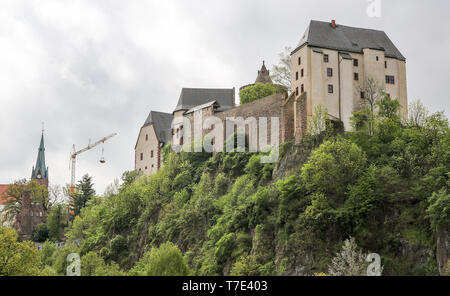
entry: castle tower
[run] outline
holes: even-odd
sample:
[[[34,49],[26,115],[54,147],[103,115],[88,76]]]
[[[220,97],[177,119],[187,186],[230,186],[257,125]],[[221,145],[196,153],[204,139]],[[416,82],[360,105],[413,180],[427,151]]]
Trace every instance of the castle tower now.
[[[253,86],[258,83],[269,84],[273,84],[273,83],[270,77],[270,71],[266,68],[265,63],[265,61],[263,61],[263,64],[260,70],[257,71],[258,74],[256,79],[255,82],[256,83],[250,84],[245,85],[241,87],[240,87],[239,91],[241,91],[246,88],[249,87]]]
[[[255,85],[257,83],[264,83],[273,84],[273,83],[270,77],[270,73],[265,66],[265,61],[263,61],[263,66],[262,64],[261,70],[258,71],[258,75],[255,81]]]
[[[45,160],[45,156],[44,135],[44,131],[42,131],[41,139],[40,144],[38,151],[37,161],[35,166],[33,166],[31,178],[32,180],[36,180],[40,182],[40,184],[43,184],[48,185],[48,167],[46,167]]]

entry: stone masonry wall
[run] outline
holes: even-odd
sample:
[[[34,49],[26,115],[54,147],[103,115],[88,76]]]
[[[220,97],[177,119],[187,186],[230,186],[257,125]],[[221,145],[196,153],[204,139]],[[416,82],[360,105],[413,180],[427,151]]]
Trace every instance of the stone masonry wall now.
[[[283,104],[282,106],[281,115],[281,143],[286,142],[294,138],[295,132],[295,119],[294,114],[295,96],[295,92],[293,92],[286,100]]]
[[[307,94],[306,92],[296,99],[295,104],[296,119],[295,126],[295,142],[297,143],[301,141],[301,140],[304,136],[307,130]]]
[[[227,118],[236,118],[241,117],[245,120],[246,118],[253,117],[257,119],[259,125],[259,118],[263,117],[267,118],[267,127],[268,125],[267,135],[270,142],[271,137],[271,117],[278,117],[280,121],[280,128],[279,132],[280,136],[280,144],[283,139],[282,134],[284,124],[283,123],[283,117],[286,118],[282,113],[284,103],[286,98],[286,94],[282,93],[278,93],[273,95],[257,100],[241,105],[237,107],[214,115],[221,119],[224,123]]]

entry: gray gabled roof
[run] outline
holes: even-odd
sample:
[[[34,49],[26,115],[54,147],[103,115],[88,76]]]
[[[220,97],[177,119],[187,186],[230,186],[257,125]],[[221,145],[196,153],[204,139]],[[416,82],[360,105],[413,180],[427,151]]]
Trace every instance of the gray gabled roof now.
[[[234,106],[234,89],[215,89],[193,88],[183,88],[180,95],[179,100],[174,112],[182,110],[188,110],[199,105],[205,104],[209,102],[215,101],[220,105],[218,111],[224,111],[229,109]]]
[[[385,56],[405,61],[405,57],[404,57],[388,37],[385,32],[376,30],[351,27],[338,24],[336,28],[332,27],[330,22],[313,21],[310,24],[300,41],[297,47],[293,52],[294,53],[301,48],[306,45],[313,47],[317,47],[349,52],[362,53],[365,48],[381,50],[385,51]]]
[[[202,109],[212,106],[216,109],[220,108],[220,105],[216,102],[218,101],[211,101],[213,102],[204,103],[206,104],[199,105],[190,109],[183,114],[189,114]]]
[[[143,126],[143,127],[153,125],[157,136],[159,141],[167,144],[171,139],[171,126],[173,119],[173,115],[169,113],[165,113],[156,111],[150,111],[150,112]]]

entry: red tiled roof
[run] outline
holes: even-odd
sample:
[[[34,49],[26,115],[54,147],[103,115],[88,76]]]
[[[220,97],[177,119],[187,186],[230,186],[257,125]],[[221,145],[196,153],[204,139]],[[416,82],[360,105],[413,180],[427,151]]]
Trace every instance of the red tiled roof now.
[[[8,185],[0,185],[0,205],[1,205],[5,202],[7,201],[3,199],[2,198],[3,194],[7,189],[10,186]]]

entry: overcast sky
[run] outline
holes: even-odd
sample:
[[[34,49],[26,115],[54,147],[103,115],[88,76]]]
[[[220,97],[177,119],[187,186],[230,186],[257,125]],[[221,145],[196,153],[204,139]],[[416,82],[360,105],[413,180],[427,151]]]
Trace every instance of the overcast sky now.
[[[101,147],[85,153],[78,158],[77,179],[87,172],[93,176],[97,192],[102,194],[106,186],[134,167],[134,146],[140,129],[150,110],[172,112],[176,104],[182,87],[199,87],[236,88],[253,82],[263,59],[269,68],[278,61],[278,55],[285,46],[296,46],[311,19],[326,21],[334,19],[340,24],[384,30],[407,59],[408,100],[421,99],[431,112],[443,110],[449,115],[448,96],[450,39],[449,0],[422,1],[400,0],[381,0],[381,18],[370,18],[366,12],[368,0],[281,0],[274,1],[250,0],[195,0],[183,1],[67,0],[41,1],[0,0],[0,184],[7,184],[21,178],[31,178],[31,167],[35,164],[41,132],[41,122],[45,122],[46,157],[51,183],[63,185],[70,182],[69,153],[74,143],[80,149],[88,144],[89,139],[95,140],[114,132],[120,134],[105,144],[106,165],[100,165]]]

